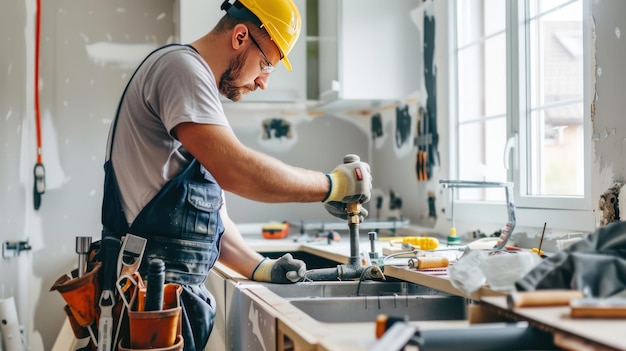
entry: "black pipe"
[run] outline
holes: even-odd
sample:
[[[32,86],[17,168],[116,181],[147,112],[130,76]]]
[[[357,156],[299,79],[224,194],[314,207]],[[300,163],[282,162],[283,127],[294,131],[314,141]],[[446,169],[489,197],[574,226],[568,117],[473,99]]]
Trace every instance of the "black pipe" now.
[[[458,350],[493,351],[507,350],[511,351],[518,350],[556,350],[553,340],[553,335],[530,326],[525,322],[518,323],[497,323],[475,324],[467,328],[421,330],[416,333],[417,342],[420,351],[454,351]]]

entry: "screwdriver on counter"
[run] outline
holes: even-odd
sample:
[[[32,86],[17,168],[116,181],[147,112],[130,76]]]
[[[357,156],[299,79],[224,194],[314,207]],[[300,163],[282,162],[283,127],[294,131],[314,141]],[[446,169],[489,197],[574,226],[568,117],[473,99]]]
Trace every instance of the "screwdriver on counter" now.
[[[547,222],[544,222],[544,224],[540,240],[539,247],[537,248],[532,248],[530,251],[538,254],[539,256],[544,257],[545,257],[544,253],[541,249],[545,233],[546,226]]]

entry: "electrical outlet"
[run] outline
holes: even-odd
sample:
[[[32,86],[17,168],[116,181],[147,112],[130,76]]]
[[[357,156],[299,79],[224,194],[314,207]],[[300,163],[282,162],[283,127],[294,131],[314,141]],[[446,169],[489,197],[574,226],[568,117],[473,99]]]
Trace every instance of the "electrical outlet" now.
[[[2,252],[3,258],[8,258],[20,256],[19,255],[21,251],[27,251],[31,249],[31,247],[28,241],[5,241],[3,243]]]

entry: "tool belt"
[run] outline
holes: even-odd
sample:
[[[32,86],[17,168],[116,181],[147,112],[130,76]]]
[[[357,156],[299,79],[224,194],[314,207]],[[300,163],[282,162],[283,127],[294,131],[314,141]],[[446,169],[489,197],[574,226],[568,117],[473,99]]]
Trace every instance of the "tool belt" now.
[[[183,290],[181,285],[172,283],[161,284],[162,290],[147,291],[154,288],[154,284],[147,286],[138,271],[145,245],[145,239],[127,234],[122,240],[111,237],[92,243],[85,271],[79,274],[78,269],[72,270],[71,275],[65,274],[57,279],[50,290],[59,292],[66,303],[64,311],[70,323],[74,336],[78,339],[90,338],[88,344],[80,350],[108,351],[145,350],[182,350],[184,341],[182,335],[182,315],[180,303],[180,296]],[[158,292],[160,306],[146,310],[146,295]],[[150,284],[150,275],[146,283]]]

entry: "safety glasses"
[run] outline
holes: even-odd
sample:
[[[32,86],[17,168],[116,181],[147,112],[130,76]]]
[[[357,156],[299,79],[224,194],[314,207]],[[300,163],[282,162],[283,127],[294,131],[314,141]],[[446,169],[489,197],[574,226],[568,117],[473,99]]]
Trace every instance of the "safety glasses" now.
[[[261,69],[264,74],[268,74],[272,73],[275,69],[275,68],[265,54],[257,42],[250,33],[249,36],[254,45],[256,46],[262,55],[266,62],[266,64],[261,64]]]

